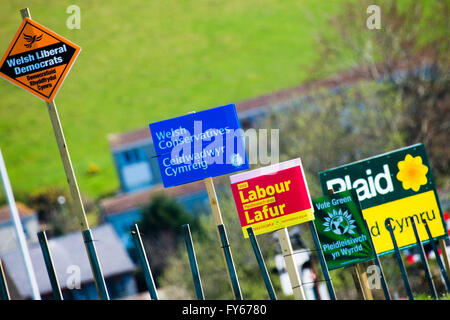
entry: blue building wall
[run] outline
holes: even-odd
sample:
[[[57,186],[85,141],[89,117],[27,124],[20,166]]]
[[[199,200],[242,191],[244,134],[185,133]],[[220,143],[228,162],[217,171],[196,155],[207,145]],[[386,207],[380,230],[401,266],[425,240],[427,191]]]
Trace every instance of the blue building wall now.
[[[141,209],[139,208],[135,208],[118,214],[110,215],[105,218],[106,222],[108,222],[112,224],[114,228],[122,243],[123,243],[127,250],[133,248],[133,244],[130,231],[130,227],[137,222],[141,220],[142,216]]]
[[[32,221],[33,220],[37,220],[38,219],[36,214],[32,215],[24,217],[20,217],[21,222],[26,239],[29,239],[30,237],[30,233],[36,231],[34,230],[29,230],[28,223]],[[7,228],[14,228],[13,221],[11,220],[5,220],[7,221],[0,222],[0,229]]]
[[[124,148],[119,150],[113,151],[113,157],[120,182],[122,192],[128,193],[148,188],[154,185],[162,183],[162,181],[154,148],[152,142],[132,145],[128,148]]]

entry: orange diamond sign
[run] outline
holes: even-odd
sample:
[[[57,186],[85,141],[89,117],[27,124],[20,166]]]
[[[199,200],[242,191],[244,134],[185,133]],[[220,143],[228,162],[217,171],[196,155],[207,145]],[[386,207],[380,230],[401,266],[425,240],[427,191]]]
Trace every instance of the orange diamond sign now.
[[[28,18],[25,18],[0,62],[0,76],[20,87],[28,91],[47,102],[52,102],[71,67],[81,50],[79,46],[69,41],[43,26]]]

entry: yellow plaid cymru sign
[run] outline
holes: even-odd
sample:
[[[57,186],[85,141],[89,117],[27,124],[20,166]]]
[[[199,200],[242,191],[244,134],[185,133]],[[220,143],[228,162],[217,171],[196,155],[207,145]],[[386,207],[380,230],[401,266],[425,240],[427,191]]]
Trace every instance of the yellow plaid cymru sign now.
[[[363,215],[367,222],[372,236],[377,253],[382,255],[392,253],[393,245],[388,231],[385,226],[386,219],[390,219],[398,245],[403,250],[416,243],[411,223],[410,217],[414,217],[421,240],[429,239],[422,221],[426,220],[433,238],[443,238],[448,237],[433,177],[424,145],[419,144],[397,150],[319,173],[320,182],[324,193],[331,188],[336,192],[355,189],[362,208]]]

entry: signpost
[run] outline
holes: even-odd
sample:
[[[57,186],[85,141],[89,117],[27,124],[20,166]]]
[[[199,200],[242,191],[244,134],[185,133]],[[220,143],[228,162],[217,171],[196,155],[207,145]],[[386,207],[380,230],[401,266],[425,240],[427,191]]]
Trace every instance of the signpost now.
[[[432,277],[426,257],[422,242],[418,234],[416,225],[414,219],[414,217],[411,217],[411,222],[416,240],[417,242],[417,246],[421,260],[428,283],[430,290],[431,295],[434,299],[438,299],[438,295],[435,287],[433,281]]]
[[[170,187],[180,185],[199,180],[203,180],[208,194],[214,220],[217,228],[219,240],[221,244],[231,286],[236,299],[242,299],[241,293],[222,217],[212,177],[218,176],[248,169],[249,165],[245,149],[242,130],[239,124],[235,104],[231,104],[197,112],[193,112],[186,115],[149,124],[150,129],[155,148],[164,187]]]
[[[394,250],[395,255],[397,260],[397,263],[399,266],[402,277],[405,287],[409,300],[414,300],[414,298],[405,267],[399,250],[393,229],[391,221],[388,217],[385,221],[385,227],[388,231],[390,235]]]
[[[434,239],[444,239],[448,237],[433,177],[424,145],[418,144],[332,169],[319,173],[319,179],[324,192],[332,188],[338,192],[346,190],[355,189],[365,218],[368,224],[376,250],[379,255],[384,255],[392,253],[394,248],[388,230],[383,226],[386,219],[392,220],[392,227],[399,249],[405,249],[416,245],[416,240],[411,228],[410,217],[414,216],[419,222],[417,228],[421,238],[428,238],[424,225],[421,223],[422,219],[426,219]],[[445,256],[447,254],[445,244],[442,248]]]
[[[438,264],[440,272],[445,284],[447,292],[450,292],[450,281],[448,276],[445,270],[445,268],[440,257],[439,251],[438,250],[432,238],[431,233],[428,227],[427,223],[425,219],[422,220],[422,221],[426,229],[428,237],[432,246],[432,248],[434,252],[437,264]]]
[[[135,248],[138,254],[138,258],[144,275],[145,280],[149,293],[151,300],[159,300],[158,296],[155,283],[152,274],[151,270],[143,244],[138,225],[134,224],[131,228],[131,233]]]
[[[8,288],[5,275],[3,268],[2,260],[0,258],[0,298],[3,300],[10,300],[10,297]]]
[[[0,76],[49,103],[52,102],[76,58],[81,50],[79,46],[62,37],[28,17],[24,17],[23,21],[1,61],[0,62]]]
[[[312,200],[314,206],[315,218],[314,222],[320,241],[322,250],[326,260],[328,269],[332,270],[368,261],[374,259],[374,253],[371,246],[368,232],[365,226],[360,207],[354,191],[350,190],[323,196]]]
[[[46,233],[45,231],[41,231],[38,234],[39,245],[40,244],[46,267],[50,282],[52,287],[54,300],[64,300],[63,297],[54,265],[49,246]]]
[[[169,187],[244,170],[249,168],[243,140],[243,133],[238,121],[235,104],[231,104],[153,123],[149,125],[160,169],[164,187]]]
[[[255,235],[282,229],[286,227],[309,221],[314,219],[313,210],[306,181],[300,159],[296,159],[249,171],[230,176],[232,191],[236,205],[244,237],[248,238],[247,227],[252,226]]]
[[[55,136],[72,197],[76,214],[77,214],[96,286],[102,300],[109,300],[109,296],[98,258],[91,231],[88,224],[66,142],[54,100],[56,94],[81,49],[71,42],[32,20],[28,8],[20,10],[23,21],[0,63],[0,76],[30,92],[46,102]]]
[[[2,183],[9,208],[11,218],[17,238],[20,251],[24,264],[28,282],[30,286],[31,290],[31,295],[34,300],[41,300],[40,293],[38,286],[35,273],[33,267],[24,232],[23,228],[17,207],[9,178],[7,172],[5,162],[0,148],[0,179]]]
[[[318,235],[317,230],[313,221],[309,221],[308,223],[316,249],[318,257],[322,270],[329,293],[331,300],[336,300],[337,298],[332,284],[331,279],[329,272],[322,249],[320,244]]]
[[[205,300],[201,279],[199,271],[193,243],[189,223],[182,226],[184,230],[185,235],[184,236],[191,270],[193,277],[194,284],[197,297],[198,300]]]
[[[302,166],[301,161],[299,158],[230,176],[232,190],[243,232],[245,238],[249,238],[247,228],[251,226],[255,235],[277,230],[277,234],[285,261],[291,284],[296,299],[304,300],[305,297],[298,271],[293,258],[293,251],[288,232],[286,227],[309,221],[314,219],[312,204]]]
[[[265,284],[269,296],[271,300],[277,300],[276,294],[275,292],[271,281],[260,249],[255,235],[254,235],[252,227],[248,227],[247,232],[249,236],[253,250],[255,254],[259,268]]]
[[[312,200],[314,207],[315,217],[314,224],[317,230],[321,245],[321,249],[327,262],[328,269],[333,270],[351,265],[355,265],[355,272],[364,297],[366,299],[372,300],[372,295],[370,290],[367,285],[367,277],[361,263],[374,259],[374,253],[369,239],[370,235],[365,227],[360,207],[354,190],[332,193]]]

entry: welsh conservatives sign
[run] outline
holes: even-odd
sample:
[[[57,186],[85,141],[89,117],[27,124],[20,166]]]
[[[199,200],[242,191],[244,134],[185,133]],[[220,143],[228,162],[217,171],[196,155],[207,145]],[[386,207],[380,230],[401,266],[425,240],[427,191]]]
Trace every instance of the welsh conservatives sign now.
[[[243,232],[245,238],[248,238],[247,228],[252,225],[255,235],[265,233],[308,221],[313,220],[314,216],[308,189],[300,159],[294,159],[292,160],[264,167],[230,176],[232,190]]]
[[[371,246],[368,232],[364,224],[362,213],[354,190],[350,190],[313,199],[314,212],[315,218],[314,223],[318,233],[323,253],[327,263],[328,268],[331,270],[374,259],[374,253]]]
[[[164,187],[174,186],[242,170],[249,168],[243,137],[243,133],[238,121],[235,104],[228,105],[202,111],[150,124],[150,129],[158,160]]]
[[[444,222],[431,170],[425,148],[423,144],[419,144],[397,150],[319,173],[319,178],[324,194],[331,188],[336,192],[355,189],[365,217],[372,235],[376,251],[380,254],[389,254],[393,248],[389,233],[385,226],[385,219],[391,219],[398,246],[404,249],[416,243],[409,217],[414,217],[421,239],[428,239],[427,234],[421,219],[426,219],[434,238],[442,238],[447,236],[444,226]]]

